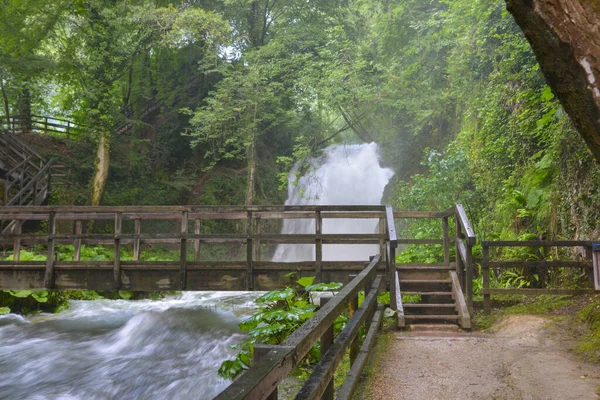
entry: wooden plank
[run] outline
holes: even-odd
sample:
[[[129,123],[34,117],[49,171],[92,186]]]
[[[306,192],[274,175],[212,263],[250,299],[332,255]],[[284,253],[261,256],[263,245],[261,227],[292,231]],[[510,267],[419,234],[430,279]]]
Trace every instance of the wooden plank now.
[[[393,214],[395,219],[402,218],[441,218],[442,214],[439,213],[441,212],[419,211],[394,211]]]
[[[200,242],[198,239],[194,240],[194,260],[197,261],[200,259]],[[201,224],[201,220],[197,218],[195,220],[195,226],[194,231],[195,235],[200,235]]]
[[[592,294],[597,293],[597,291],[590,289],[535,289],[531,288],[511,289],[501,289],[496,288],[492,289],[481,289],[480,294],[507,294],[514,295],[512,294],[535,295],[569,295]]]
[[[397,327],[403,329],[401,328],[405,328],[406,324],[403,304],[402,300],[402,296],[400,284],[399,275],[397,271],[394,272],[394,288],[395,286],[394,295],[394,301],[395,307],[391,308],[396,311],[397,321]]]
[[[133,246],[133,256],[135,261],[139,261],[140,255],[140,240],[138,239],[134,239]],[[139,236],[141,233],[141,220],[139,219],[134,219],[134,235]]]
[[[317,282],[322,282],[322,247],[323,243],[322,236],[322,225],[321,212],[317,211],[315,214],[315,231],[316,235],[315,244],[315,261],[316,275]]]
[[[563,268],[567,267],[591,269],[593,265],[592,261],[566,261],[555,260],[551,261],[499,261],[489,262],[489,268],[514,268],[518,267],[555,268]]]
[[[332,324],[325,332],[321,337],[320,342],[320,357],[322,358],[326,353],[330,349],[334,342],[334,330]],[[321,400],[334,400],[334,391],[333,380],[330,380],[327,385],[326,389],[321,398]],[[321,297],[319,306],[322,307],[331,299],[329,298]]]
[[[15,236],[14,240],[13,249],[13,261],[17,262],[20,261],[21,240],[16,236]],[[13,231],[15,235],[16,235],[20,235],[22,231],[22,221],[16,220],[13,227]]]
[[[469,220],[463,207],[460,203],[455,205],[457,217],[457,221],[459,221],[462,228],[466,236],[466,241],[468,245],[475,245],[476,241],[476,237]]]
[[[600,290],[600,244],[596,243],[592,245],[593,268],[594,286],[595,290]]]
[[[385,205],[386,213],[386,223],[387,227],[388,239],[390,246],[396,248],[398,243],[397,240],[397,235],[395,226],[393,208],[389,205]]]
[[[531,240],[527,241],[483,241],[482,244],[483,247],[566,247],[587,246],[591,246],[595,241],[573,240],[557,240],[553,241],[543,240]]]

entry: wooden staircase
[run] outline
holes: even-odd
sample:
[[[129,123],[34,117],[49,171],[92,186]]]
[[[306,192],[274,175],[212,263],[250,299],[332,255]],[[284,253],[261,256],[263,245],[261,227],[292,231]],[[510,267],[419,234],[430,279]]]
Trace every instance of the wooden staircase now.
[[[48,198],[50,194],[50,184],[53,172],[53,162],[45,159],[19,139],[15,134],[0,130],[0,178],[2,182],[2,198],[0,202],[5,206],[33,206],[42,205]],[[4,234],[21,229],[18,223],[14,221],[3,221],[0,225],[0,233]],[[60,166],[61,171],[54,172],[60,175],[65,175],[64,166]]]
[[[460,311],[466,309],[466,305],[462,292],[454,287],[453,275],[457,275],[454,266],[441,264],[397,264],[396,268],[402,290],[404,313],[404,317],[407,324],[445,324],[458,325],[464,329],[471,329],[470,317],[461,315]]]

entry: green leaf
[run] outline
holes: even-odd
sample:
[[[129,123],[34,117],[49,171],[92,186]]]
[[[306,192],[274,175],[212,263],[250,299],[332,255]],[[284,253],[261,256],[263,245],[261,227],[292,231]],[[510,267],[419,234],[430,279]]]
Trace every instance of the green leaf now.
[[[298,280],[297,281],[298,284],[305,288],[308,286],[312,285],[315,279],[315,277],[303,277]]]
[[[37,301],[41,303],[44,303],[48,301],[48,291],[44,290],[39,290],[41,291],[33,291],[31,294],[32,297]]]
[[[283,300],[288,300],[292,298],[296,294],[292,288],[287,288],[279,291],[271,291],[260,297],[255,301],[258,303],[275,302]]]
[[[331,283],[319,283],[312,285],[306,287],[305,289],[307,292],[318,291],[332,291],[337,290],[343,287],[343,283],[333,282]]]
[[[11,310],[10,309],[9,307],[0,307],[0,315],[4,315],[9,314]]]
[[[131,299],[133,297],[133,293],[132,291],[128,291],[120,290],[118,293],[121,298],[127,300]]]
[[[20,298],[25,298],[32,294],[32,291],[30,290],[10,290],[8,291],[12,296]]]

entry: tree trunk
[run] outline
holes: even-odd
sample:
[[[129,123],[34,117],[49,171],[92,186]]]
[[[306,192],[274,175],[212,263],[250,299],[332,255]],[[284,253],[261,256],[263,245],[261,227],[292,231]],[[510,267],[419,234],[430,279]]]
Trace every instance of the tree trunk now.
[[[532,47],[548,83],[592,152],[597,161],[600,162],[600,32],[600,5],[599,1],[581,0],[506,0],[507,8],[521,28]]]
[[[248,152],[248,190],[247,194],[246,205],[252,205],[253,203],[254,188],[255,184],[256,170],[256,132],[254,132],[252,137],[252,141]]]
[[[110,152],[109,151],[109,141],[106,133],[101,133],[98,143],[95,164],[95,173],[92,184],[91,201],[91,206],[96,206],[100,204],[106,185],[108,176]]]

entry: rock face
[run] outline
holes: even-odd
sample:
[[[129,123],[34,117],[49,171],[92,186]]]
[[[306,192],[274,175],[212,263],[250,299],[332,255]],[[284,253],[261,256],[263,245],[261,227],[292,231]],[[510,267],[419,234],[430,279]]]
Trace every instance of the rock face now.
[[[543,72],[549,84],[573,122],[576,128],[586,142],[598,162],[600,162],[600,1],[594,0],[506,0],[508,11],[512,14],[531,44]]]

